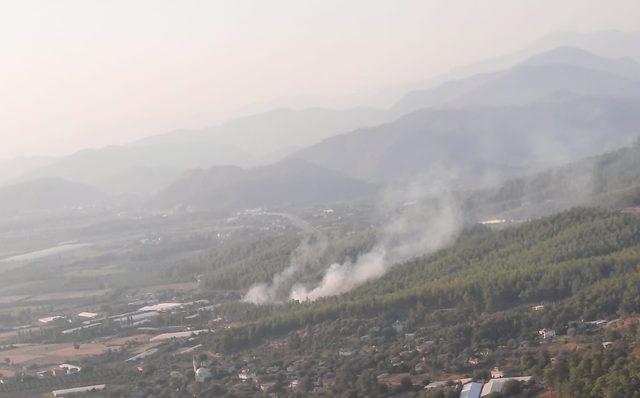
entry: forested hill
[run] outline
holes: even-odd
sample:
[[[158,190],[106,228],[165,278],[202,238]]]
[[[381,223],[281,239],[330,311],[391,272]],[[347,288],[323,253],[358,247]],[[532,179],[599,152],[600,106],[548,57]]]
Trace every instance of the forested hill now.
[[[543,302],[554,303],[549,322],[557,326],[573,319],[613,316],[622,313],[640,313],[640,270],[640,218],[615,212],[596,209],[575,209],[563,213],[500,231],[492,231],[480,226],[464,233],[454,245],[435,254],[398,265],[384,277],[364,285],[341,297],[322,300],[314,303],[291,304],[284,308],[278,308],[277,315],[264,317],[244,328],[253,338],[286,331],[311,323],[317,323],[337,318],[376,316],[381,313],[391,312],[402,318],[419,310],[418,319],[426,319],[433,310],[456,309],[464,313],[471,311],[476,314],[508,310],[518,306]],[[505,333],[501,338],[509,338],[524,331],[515,330]],[[227,339],[223,348],[230,348],[235,344]],[[235,340],[243,337],[242,333],[234,333]],[[270,313],[269,308],[263,308],[263,313]]]
[[[242,327],[211,335],[206,344],[212,349],[223,352],[269,349],[263,342],[286,336],[286,352],[320,356],[329,348],[346,347],[356,353],[347,364],[356,375],[365,372],[374,374],[407,372],[418,362],[433,375],[464,374],[479,378],[493,366],[507,364],[507,371],[513,375],[531,374],[543,384],[542,388],[562,393],[558,396],[600,397],[605,396],[634,396],[640,377],[640,360],[631,354],[640,342],[640,334],[633,327],[627,331],[588,332],[583,321],[623,318],[637,321],[640,310],[640,218],[608,210],[578,208],[566,212],[499,231],[479,227],[466,231],[455,244],[437,253],[398,265],[384,277],[366,284],[340,297],[321,300],[314,303],[291,303],[284,306],[260,307],[242,303],[220,308],[222,315],[246,322]],[[551,327],[562,335],[561,339],[580,342],[582,350],[567,349],[552,359],[547,349],[563,350],[557,346],[542,346],[538,330]],[[416,354],[406,342],[413,338],[430,343],[429,348]],[[336,386],[336,391],[357,390],[358,384],[346,381]],[[615,341],[615,346],[603,354],[601,341]],[[414,338],[393,329],[399,322]],[[480,366],[470,365],[469,359],[480,357]],[[544,311],[532,311],[533,305],[544,305]],[[398,355],[415,359],[398,362]]]
[[[585,206],[599,205],[616,208],[640,205],[640,139],[632,146],[608,153],[591,157],[529,176],[507,181],[498,188],[476,191],[465,199],[465,212],[478,218],[489,217],[499,217],[520,219],[540,217],[580,205]]]

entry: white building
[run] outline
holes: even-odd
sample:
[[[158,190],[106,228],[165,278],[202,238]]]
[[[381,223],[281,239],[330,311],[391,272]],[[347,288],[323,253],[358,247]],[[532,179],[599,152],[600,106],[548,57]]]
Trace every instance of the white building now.
[[[81,371],[81,367],[69,364],[61,364],[57,367],[64,370],[65,370],[67,374],[71,374],[78,373]]]

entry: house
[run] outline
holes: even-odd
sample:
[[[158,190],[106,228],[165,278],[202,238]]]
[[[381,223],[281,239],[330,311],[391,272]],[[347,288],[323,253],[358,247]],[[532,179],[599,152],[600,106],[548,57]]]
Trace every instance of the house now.
[[[66,370],[59,368],[56,367],[56,368],[51,369],[51,374],[56,377],[58,376],[62,376],[67,374]]]
[[[97,313],[85,312],[81,312],[76,316],[83,318],[92,319],[98,316],[98,314]]]
[[[491,370],[491,378],[494,379],[499,378],[503,378],[504,376],[504,374],[502,370],[498,367],[493,367]]]
[[[544,309],[544,305],[536,305],[532,307],[532,309],[535,313],[536,312],[540,311]]]
[[[482,391],[483,385],[482,383],[472,382],[464,385],[461,392],[459,397],[462,398],[479,398]]]
[[[46,324],[57,321],[63,320],[65,318],[62,316],[49,316],[51,317],[47,317],[38,319],[38,322],[43,323],[41,324]]]
[[[251,379],[255,379],[256,377],[256,373],[248,368],[245,368],[241,370],[238,375],[239,379],[243,381],[247,381]]]
[[[544,328],[540,330],[539,331],[539,336],[540,334],[543,338],[544,339],[550,339],[556,336],[556,331],[553,329]]]
[[[81,371],[81,367],[69,364],[62,364],[58,365],[58,367],[66,372],[66,374],[73,374],[78,373]]]
[[[607,325],[608,321],[604,320],[595,320],[597,321],[592,321],[584,322],[585,325],[588,329],[593,330],[598,330],[603,328]]]
[[[479,362],[478,358],[474,357],[471,357],[468,361],[469,364],[473,366],[477,366]]]
[[[605,349],[607,349],[613,345],[614,343],[610,341],[607,341],[602,343],[602,347]]]

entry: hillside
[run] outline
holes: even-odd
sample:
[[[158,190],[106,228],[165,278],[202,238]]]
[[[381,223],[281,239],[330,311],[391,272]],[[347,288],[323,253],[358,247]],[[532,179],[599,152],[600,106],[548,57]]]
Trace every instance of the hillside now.
[[[286,306],[257,308],[232,306],[223,311],[240,319],[246,315],[247,326],[209,337],[208,345],[217,350],[234,351],[249,348],[254,352],[268,351],[267,346],[255,345],[267,338],[271,341],[281,335],[288,335],[284,343],[292,356],[298,347],[305,347],[305,353],[319,355],[327,346],[351,351],[348,363],[356,373],[407,372],[419,364],[431,375],[454,373],[481,375],[497,364],[503,364],[511,374],[533,374],[549,388],[579,392],[579,396],[597,397],[613,389],[624,395],[635,389],[632,375],[638,375],[638,360],[622,361],[615,367],[605,359],[614,356],[626,357],[634,345],[635,334],[631,331],[624,343],[614,332],[606,335],[618,343],[609,356],[597,348],[602,335],[581,321],[637,316],[640,312],[637,299],[640,276],[637,265],[640,260],[640,219],[615,212],[590,209],[576,209],[498,232],[483,228],[467,231],[450,247],[430,256],[419,258],[397,266],[383,278],[368,283],[341,297],[325,299],[314,303],[291,303]],[[586,347],[578,352],[539,342],[538,331],[543,328],[552,328],[563,334],[565,341],[580,341]],[[600,367],[591,374],[576,370],[565,377],[555,377],[577,366],[586,358],[598,362]],[[352,382],[344,381],[339,388],[361,388]],[[543,311],[531,311],[531,305],[544,305]],[[467,361],[475,356],[480,359],[477,366]],[[551,360],[547,349],[554,350],[557,359]],[[406,345],[422,341],[427,343],[411,348]],[[397,331],[397,324],[413,337]],[[372,355],[369,347],[373,344],[376,348]],[[593,347],[585,343],[596,339]],[[366,360],[375,354],[376,361]],[[512,357],[525,359],[511,362]]]
[[[161,206],[165,207],[226,212],[261,207],[282,206],[296,204],[337,201],[355,198],[373,192],[374,186],[354,180],[339,173],[322,168],[300,160],[286,160],[272,165],[246,169],[231,166],[210,168],[205,170],[197,170],[187,173],[157,195],[156,202]]]
[[[628,99],[601,97],[572,97],[568,99],[553,99],[529,105],[497,107],[482,107],[453,110],[426,109],[409,114],[393,122],[377,127],[359,130],[328,139],[319,144],[297,152],[294,156],[363,180],[381,182],[404,181],[440,170],[447,170],[437,178],[455,182],[466,187],[499,181],[501,177],[517,176],[616,148],[631,142],[640,130],[640,99]]]
[[[22,183],[0,187],[0,213],[4,216],[13,216],[33,212],[66,210],[82,206],[90,206],[107,198],[104,194],[93,187],[86,185],[55,178],[44,178]]]
[[[507,181],[498,188],[471,193],[465,204],[466,210],[477,217],[490,217],[524,219],[549,214],[579,205],[600,205],[612,207],[640,206],[640,144],[638,140],[634,145],[552,169],[529,176]]]

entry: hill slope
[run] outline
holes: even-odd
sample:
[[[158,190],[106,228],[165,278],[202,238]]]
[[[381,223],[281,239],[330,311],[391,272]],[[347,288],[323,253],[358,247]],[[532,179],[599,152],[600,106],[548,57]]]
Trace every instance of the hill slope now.
[[[600,205],[622,207],[640,205],[640,140],[632,146],[608,153],[592,157],[560,167],[548,170],[534,175],[507,181],[498,188],[473,193],[466,201],[467,210],[479,217],[499,217],[521,219],[541,216],[579,205]]]
[[[640,261],[640,218],[609,211],[590,209],[575,209],[570,211],[500,231],[491,231],[483,228],[466,232],[450,247],[433,254],[398,265],[383,277],[367,283],[340,297],[328,298],[312,303],[291,303],[270,315],[269,307],[262,311],[267,315],[248,326],[254,339],[316,323],[329,323],[337,319],[364,319],[388,313],[400,320],[412,315],[433,339],[446,337],[450,327],[477,324],[468,333],[457,337],[448,335],[448,344],[463,337],[465,341],[448,346],[453,356],[465,348],[501,344],[512,338],[536,334],[537,327],[559,327],[569,321],[617,316],[619,312],[640,313],[640,304],[634,299],[640,277],[637,265]],[[483,342],[484,327],[478,327],[477,322],[491,323],[491,313],[509,311],[540,302],[554,303],[545,319],[533,319],[528,311],[511,313],[513,325],[497,325],[504,329],[492,331],[491,342]],[[245,343],[249,336],[235,331],[234,340]],[[235,345],[230,341],[223,342],[214,337],[213,344],[226,344],[228,349]],[[446,309],[448,316],[433,316],[435,312]]]
[[[319,144],[298,152],[294,156],[360,179],[379,182],[402,181],[436,170],[446,170],[445,176],[465,186],[482,180],[486,176],[516,176],[629,144],[640,130],[640,99],[580,98],[565,100],[550,100],[530,105],[493,108],[474,108],[454,110],[421,110],[379,127],[358,130],[328,139]]]
[[[272,165],[248,169],[230,166],[224,167],[215,167],[205,170],[196,170],[188,173],[157,195],[157,202],[164,207],[182,207],[197,210],[206,210],[226,212],[251,208],[352,199],[373,191],[373,186],[352,179],[337,173],[300,160],[287,160]]]

